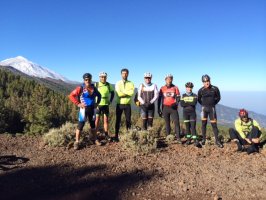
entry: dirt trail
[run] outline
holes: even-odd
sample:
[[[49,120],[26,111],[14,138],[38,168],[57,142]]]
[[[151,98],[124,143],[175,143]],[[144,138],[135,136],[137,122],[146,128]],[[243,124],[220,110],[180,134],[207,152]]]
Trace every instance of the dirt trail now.
[[[260,154],[250,155],[234,152],[235,146],[231,144],[225,144],[225,148],[219,149],[214,146],[207,146],[199,150],[192,145],[187,147],[176,144],[171,145],[154,154],[137,156],[130,152],[123,149],[121,144],[109,144],[105,146],[91,146],[78,151],[72,149],[43,147],[40,137],[13,137],[6,135],[0,135],[0,193],[1,199],[100,199],[220,199],[262,199],[266,199],[266,153],[265,148]]]

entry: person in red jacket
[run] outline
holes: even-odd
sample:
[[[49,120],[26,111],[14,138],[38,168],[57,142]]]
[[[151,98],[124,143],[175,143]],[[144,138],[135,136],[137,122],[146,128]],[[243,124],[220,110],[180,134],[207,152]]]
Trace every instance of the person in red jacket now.
[[[80,108],[79,115],[79,119],[78,126],[76,130],[76,141],[74,144],[74,150],[78,150],[80,146],[80,143],[79,143],[81,131],[82,131],[85,124],[85,121],[88,119],[91,129],[91,133],[94,137],[96,135],[95,131],[95,122],[93,118],[94,114],[94,108],[98,108],[97,107],[101,100],[101,95],[97,89],[91,81],[92,77],[93,76],[89,73],[85,73],[83,76],[84,82],[81,86],[79,86],[70,93],[69,98],[72,102]],[[98,140],[94,140],[97,145],[100,145],[100,142]],[[97,102],[94,101],[97,96]]]
[[[158,113],[161,118],[162,115],[164,119],[166,124],[166,131],[167,135],[169,135],[171,131],[170,122],[170,116],[174,122],[175,131],[176,137],[178,143],[181,144],[180,131],[180,127],[178,111],[178,104],[180,100],[180,93],[178,87],[176,86],[172,83],[173,79],[173,75],[168,73],[165,77],[165,79],[166,85],[161,87],[159,94],[158,103]],[[161,108],[162,105],[162,110]]]

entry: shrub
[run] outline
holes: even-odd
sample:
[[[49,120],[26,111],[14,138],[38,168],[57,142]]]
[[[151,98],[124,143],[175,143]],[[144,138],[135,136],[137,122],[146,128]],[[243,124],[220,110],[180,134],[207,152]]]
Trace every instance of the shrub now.
[[[49,130],[49,132],[43,135],[43,137],[44,143],[50,146],[55,147],[64,146],[68,146],[73,144],[75,140],[75,133],[77,125],[69,122],[67,122],[59,128],[54,128]],[[81,136],[81,143],[85,138],[87,134],[88,137],[89,133],[89,126],[87,125],[85,125]]]
[[[124,147],[124,148],[132,150],[137,153],[144,154],[155,152],[157,147],[157,132],[154,131],[154,129],[150,129],[146,131],[144,130],[140,130],[136,128],[133,128],[128,131],[128,132],[121,135],[121,141]]]

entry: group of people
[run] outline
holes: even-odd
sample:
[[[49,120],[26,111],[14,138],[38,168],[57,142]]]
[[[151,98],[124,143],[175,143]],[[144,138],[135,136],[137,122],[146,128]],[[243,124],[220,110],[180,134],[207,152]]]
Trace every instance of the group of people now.
[[[206,143],[206,133],[207,121],[209,117],[215,139],[215,143],[219,148],[223,148],[223,145],[219,139],[218,135],[219,131],[217,125],[217,118],[215,106],[219,103],[221,96],[218,87],[212,85],[210,77],[206,74],[202,76],[203,87],[199,89],[198,94],[192,92],[194,86],[192,82],[185,83],[186,91],[181,97],[179,89],[173,82],[173,75],[168,73],[165,77],[165,85],[159,89],[155,83],[152,83],[152,74],[148,72],[144,74],[144,82],[138,87],[138,91],[135,97],[135,103],[140,106],[142,122],[142,129],[145,130],[153,126],[153,122],[155,111],[155,103],[157,100],[157,107],[158,115],[164,118],[165,122],[166,133],[168,136],[171,132],[170,122],[174,121],[174,129],[177,143],[181,144],[180,127],[178,108],[179,102],[183,109],[183,117],[186,128],[186,144],[189,145],[193,142],[196,147],[200,147]],[[125,68],[121,70],[121,80],[116,83],[114,89],[111,84],[107,82],[107,73],[100,71],[99,78],[99,82],[92,83],[92,75],[86,72],[83,76],[84,83],[71,92],[69,96],[70,100],[79,107],[79,119],[78,126],[76,130],[76,140],[74,144],[74,149],[80,149],[80,135],[86,120],[88,120],[90,124],[92,139],[98,145],[102,144],[97,138],[97,133],[99,129],[99,125],[100,117],[103,116],[104,132],[106,138],[111,142],[119,142],[119,131],[121,124],[121,120],[123,112],[125,113],[126,125],[127,130],[131,128],[131,103],[135,88],[134,83],[128,80],[129,70]],[[239,113],[240,118],[236,120],[235,124],[236,130],[231,128],[229,132],[231,139],[237,143],[237,151],[245,151],[248,153],[258,152],[258,145],[260,141],[261,129],[258,123],[254,120],[248,117],[248,112],[242,108]],[[115,137],[110,137],[108,131],[109,106],[112,102],[116,95],[116,112],[115,133]],[[201,106],[201,116],[202,124],[201,128],[202,134],[202,139],[200,144],[196,128],[196,105],[198,101]],[[246,148],[247,143],[250,147]]]

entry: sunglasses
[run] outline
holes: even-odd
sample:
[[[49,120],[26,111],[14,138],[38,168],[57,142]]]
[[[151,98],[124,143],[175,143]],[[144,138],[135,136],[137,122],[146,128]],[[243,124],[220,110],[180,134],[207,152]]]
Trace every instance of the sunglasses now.
[[[145,79],[151,79],[151,77],[145,77]]]
[[[92,79],[84,79],[84,81],[90,81]]]

